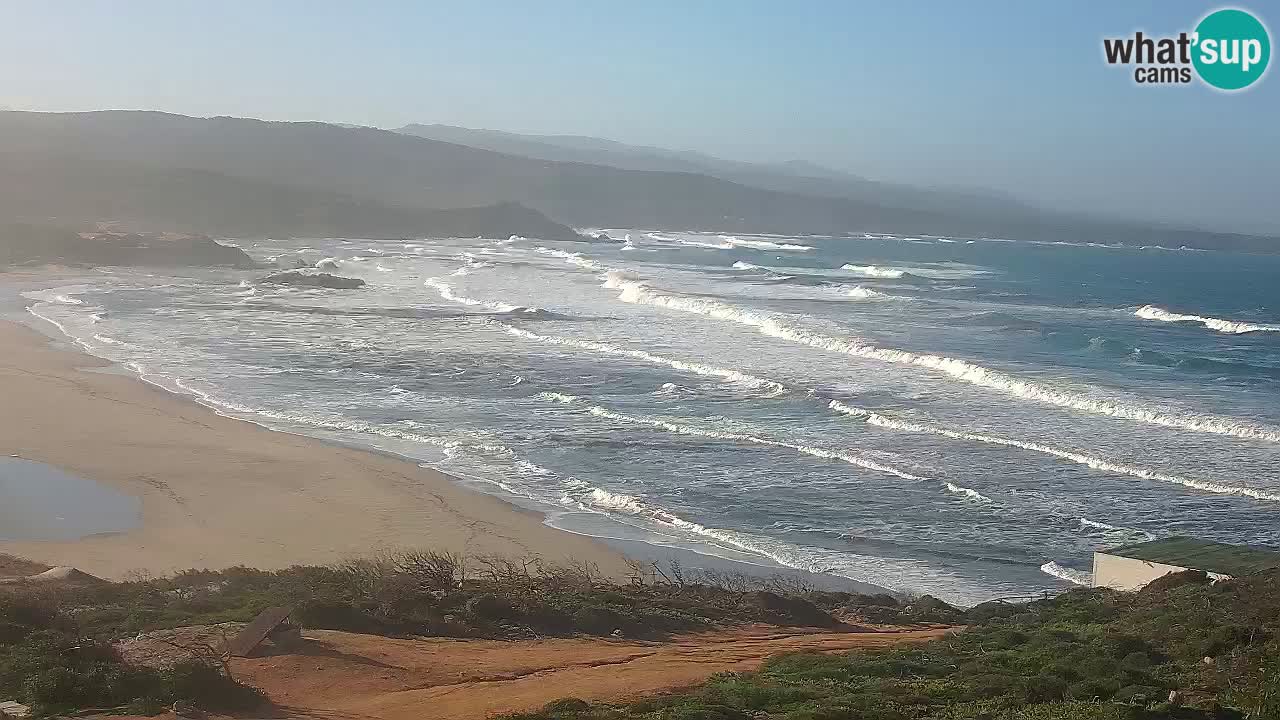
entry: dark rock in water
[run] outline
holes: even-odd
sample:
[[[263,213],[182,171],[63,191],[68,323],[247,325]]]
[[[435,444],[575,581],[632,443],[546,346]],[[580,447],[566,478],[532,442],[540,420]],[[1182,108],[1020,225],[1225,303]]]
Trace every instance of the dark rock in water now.
[[[327,273],[307,273],[295,271],[287,271],[273,274],[263,278],[259,282],[265,284],[274,284],[307,287],[319,287],[337,289],[355,289],[366,285],[365,281],[360,279],[337,276]]]

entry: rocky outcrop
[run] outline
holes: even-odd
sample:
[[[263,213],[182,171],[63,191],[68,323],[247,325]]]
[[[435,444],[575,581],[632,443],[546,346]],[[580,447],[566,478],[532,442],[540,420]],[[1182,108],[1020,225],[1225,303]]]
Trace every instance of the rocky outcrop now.
[[[295,271],[289,271],[272,274],[263,278],[258,282],[264,284],[287,285],[305,287],[313,287],[337,289],[354,289],[362,287],[366,284],[364,280],[338,276],[327,273],[311,273]]]
[[[0,226],[0,265],[23,265],[56,264],[94,266],[105,265],[128,266],[175,266],[252,268],[256,265],[240,248],[219,243],[204,235],[169,236],[156,234],[126,233],[79,233],[61,228],[37,225],[13,224]]]

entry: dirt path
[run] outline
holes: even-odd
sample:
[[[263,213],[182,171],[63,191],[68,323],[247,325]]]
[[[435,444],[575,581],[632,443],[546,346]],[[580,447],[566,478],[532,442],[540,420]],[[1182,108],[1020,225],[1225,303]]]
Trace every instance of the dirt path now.
[[[946,629],[840,633],[757,626],[684,637],[665,643],[599,639],[553,639],[521,642],[395,639],[330,631],[309,631],[305,653],[238,660],[233,667],[238,678],[264,689],[288,717],[406,720],[480,720],[499,713],[535,709],[556,698],[573,697],[595,701],[623,701],[698,683],[716,672],[753,670],[770,655],[785,651],[808,650],[837,651],[923,641],[944,635]]]

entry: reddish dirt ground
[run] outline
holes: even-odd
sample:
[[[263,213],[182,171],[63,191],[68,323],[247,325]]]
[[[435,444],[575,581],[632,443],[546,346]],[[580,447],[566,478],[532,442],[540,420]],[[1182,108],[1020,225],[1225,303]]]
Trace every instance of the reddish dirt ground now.
[[[679,637],[663,643],[592,638],[556,639],[517,642],[433,639],[396,639],[331,631],[308,631],[306,648],[298,653],[234,660],[235,677],[265,690],[277,707],[276,717],[366,720],[419,720],[428,717],[444,720],[481,720],[500,713],[535,709],[557,698],[575,697],[591,701],[626,701],[693,685],[718,672],[753,670],[774,653],[803,650],[840,651],[930,640],[946,634],[947,628],[866,632],[838,632],[757,626]]]

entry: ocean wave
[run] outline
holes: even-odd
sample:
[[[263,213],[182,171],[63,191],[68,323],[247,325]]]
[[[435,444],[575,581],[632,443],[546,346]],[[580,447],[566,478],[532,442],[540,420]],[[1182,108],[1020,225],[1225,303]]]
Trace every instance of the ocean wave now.
[[[1156,539],[1154,535],[1138,528],[1121,527],[1087,518],[1079,518],[1079,529],[1084,532],[1100,532],[1104,537],[1125,543],[1150,541]]]
[[[657,241],[666,242],[674,242],[685,246],[706,248],[720,250],[729,250],[745,248],[749,249],[806,252],[814,249],[812,246],[794,243],[779,243],[771,241],[758,239],[745,239],[728,235],[722,235],[718,237],[718,242],[694,238],[670,237],[670,238],[648,233],[646,236]]]
[[[762,250],[809,251],[814,249],[812,246],[794,243],[778,243],[770,241],[757,239],[744,239],[734,236],[721,235],[720,239],[731,247],[743,247]]]
[[[486,301],[456,294],[452,286],[448,283],[438,278],[428,278],[424,283],[427,287],[433,288],[443,299],[460,304],[475,307],[484,307],[500,313],[508,313],[522,309],[521,306],[506,303]]]
[[[598,271],[602,271],[607,269],[597,263],[585,257],[580,253],[572,253],[560,250],[540,246],[536,248],[534,252],[564,259],[567,263],[587,269]]]
[[[74,296],[76,293],[49,291],[30,291],[20,293],[24,298],[38,301],[64,305],[84,305],[85,302]]]
[[[764,269],[761,266],[742,261],[735,261],[732,265],[733,268],[747,270],[757,270]]]
[[[950,492],[964,496],[979,502],[986,503],[992,502],[991,498],[984,495],[973,489],[956,485],[950,482],[946,482],[945,487]]]
[[[901,279],[906,273],[904,270],[883,268],[873,265],[861,265],[845,264],[839,269],[856,273],[865,277],[874,278]]]
[[[94,334],[93,338],[98,341],[105,344],[110,345],[123,346],[128,347],[128,343],[100,334]]]
[[[443,299],[460,304],[473,307],[481,307],[491,310],[498,315],[513,318],[533,320],[558,320],[573,319],[568,316],[540,308],[535,307],[523,306],[502,302],[482,300],[457,294],[451,285],[435,277],[426,279],[424,284],[436,290]]]
[[[889,298],[889,295],[867,288],[860,286],[854,286],[846,290],[846,296],[851,298],[862,299],[880,299]]]
[[[540,392],[535,397],[564,404],[570,404],[575,402],[579,399],[578,396],[556,392]]]
[[[1230,334],[1243,334],[1257,332],[1280,332],[1280,326],[1243,322],[1189,314],[1174,313],[1152,305],[1144,305],[1132,314],[1143,319],[1165,322],[1194,322],[1221,333]]]
[[[1080,586],[1090,587],[1093,583],[1093,573],[1079,570],[1060,565],[1055,561],[1050,561],[1040,566],[1040,570],[1045,573],[1052,576]]]
[[[930,479],[904,471],[874,460],[846,452],[811,446],[785,442],[749,434],[706,429],[656,418],[622,414],[597,405],[591,405],[584,408],[591,415],[626,423],[646,425],[677,434],[740,442],[763,446],[789,449],[802,454],[823,459],[837,460],[861,468],[889,475],[906,480],[924,482]],[[573,396],[551,397],[557,393],[549,393],[546,398],[569,404],[575,401],[561,398]]]
[[[338,258],[334,257],[328,257],[316,262],[314,266],[316,269],[327,270],[337,270],[340,266],[340,262]]]
[[[783,567],[832,575],[883,587],[904,589],[908,569],[911,573],[911,580],[915,582],[949,580],[952,574],[913,560],[901,560],[795,545],[754,533],[711,527],[685,518],[634,495],[610,491],[571,479],[561,496],[561,504],[608,515],[632,518],[693,536],[710,551],[720,549],[767,559]],[[982,597],[982,591],[966,592],[937,592],[951,602],[973,602]]]
[[[1020,398],[1084,412],[1185,430],[1280,443],[1280,431],[1229,418],[1160,411],[1041,385],[961,359],[875,346],[862,341],[832,337],[789,325],[786,317],[741,308],[708,299],[674,295],[654,290],[644,282],[628,279],[619,271],[609,271],[602,286],[620,291],[618,299],[623,302],[648,305],[697,314],[753,327],[765,335],[832,352],[895,364],[921,367],[944,374],[965,383],[994,390]]]
[[[869,410],[851,406],[834,399],[828,407],[838,413],[864,420],[867,424],[888,429],[910,432],[931,434],[956,439],[1023,449],[1052,456],[1086,466],[1096,470],[1127,475],[1142,479],[1179,485],[1214,494],[1241,496],[1267,501],[1280,502],[1280,494],[1253,488],[1188,478],[1115,462],[1041,444],[976,433],[962,431],[891,418]]]
[[[751,388],[765,391],[770,397],[784,394],[788,389],[781,383],[734,370],[661,356],[642,350],[623,348],[610,344],[565,337],[540,334],[499,322],[493,323],[513,336],[544,343],[581,349],[612,356],[625,357],[655,364],[665,365],[678,370],[715,378]]]
[[[658,395],[681,396],[695,395],[698,392],[692,388],[674,383],[668,382],[663,384],[653,393]]]

